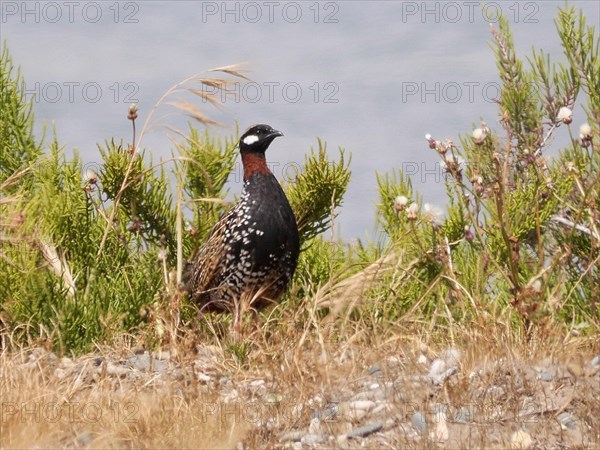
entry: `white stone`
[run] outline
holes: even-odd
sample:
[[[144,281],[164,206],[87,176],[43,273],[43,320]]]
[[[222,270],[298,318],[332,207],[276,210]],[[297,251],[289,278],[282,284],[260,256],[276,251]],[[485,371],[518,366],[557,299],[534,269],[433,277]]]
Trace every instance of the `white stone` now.
[[[511,448],[516,449],[520,449],[522,450],[531,448],[533,445],[533,440],[527,432],[523,431],[517,431],[512,435],[511,440]]]

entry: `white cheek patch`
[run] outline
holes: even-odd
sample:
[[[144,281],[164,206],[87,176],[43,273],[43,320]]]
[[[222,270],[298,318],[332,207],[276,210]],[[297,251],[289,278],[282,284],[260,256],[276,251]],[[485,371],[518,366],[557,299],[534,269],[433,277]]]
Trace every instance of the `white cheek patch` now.
[[[247,145],[250,145],[258,141],[259,139],[260,138],[256,135],[249,135],[243,139],[243,143]]]

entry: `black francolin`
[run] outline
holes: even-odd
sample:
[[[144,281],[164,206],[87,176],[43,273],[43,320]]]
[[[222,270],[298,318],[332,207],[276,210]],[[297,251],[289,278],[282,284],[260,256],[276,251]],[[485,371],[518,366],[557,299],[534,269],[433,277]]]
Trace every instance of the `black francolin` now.
[[[239,145],[244,173],[244,182],[242,194],[237,204],[224,215],[215,226],[193,259],[187,284],[193,300],[201,306],[201,310],[232,311],[234,327],[238,327],[241,314],[248,308],[259,309],[281,299],[296,269],[300,249],[298,229],[294,214],[282,188],[267,166],[265,152],[273,140],[283,134],[267,125],[261,124],[249,128],[240,138]]]

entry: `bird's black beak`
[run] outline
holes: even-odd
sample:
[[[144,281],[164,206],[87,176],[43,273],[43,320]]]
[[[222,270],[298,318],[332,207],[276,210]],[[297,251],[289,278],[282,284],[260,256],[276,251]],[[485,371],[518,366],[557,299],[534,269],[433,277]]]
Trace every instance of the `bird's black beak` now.
[[[280,137],[285,135],[280,131],[276,130],[274,130],[266,137],[271,140],[277,137]]]

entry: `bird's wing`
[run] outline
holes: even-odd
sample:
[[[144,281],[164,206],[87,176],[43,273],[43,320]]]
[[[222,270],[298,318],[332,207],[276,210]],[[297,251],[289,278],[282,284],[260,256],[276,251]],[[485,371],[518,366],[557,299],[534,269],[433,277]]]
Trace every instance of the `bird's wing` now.
[[[218,278],[220,274],[219,267],[222,267],[224,261],[225,253],[224,231],[236,217],[235,208],[232,208],[217,222],[211,231],[210,235],[201,247],[193,260],[192,287],[192,292],[194,297],[198,297],[212,288],[217,287],[220,281]]]

